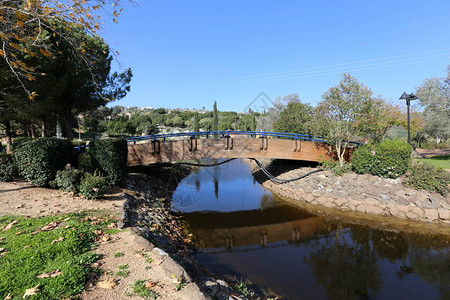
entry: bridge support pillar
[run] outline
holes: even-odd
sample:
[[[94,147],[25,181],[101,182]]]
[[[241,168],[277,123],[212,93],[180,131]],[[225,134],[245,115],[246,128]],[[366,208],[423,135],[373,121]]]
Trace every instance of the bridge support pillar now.
[[[153,140],[155,141],[151,141],[152,149],[151,147],[152,151],[151,153],[152,155],[159,154],[160,154],[160,148],[161,150],[160,141],[158,140]]]
[[[267,150],[268,148],[268,138],[266,137],[260,137],[261,141],[260,151],[261,150]]]
[[[190,139],[189,147],[189,151],[192,152],[197,150],[197,139],[193,138]]]
[[[233,148],[233,138],[229,137],[226,137],[225,148],[225,150],[232,150]]]
[[[293,140],[293,152],[300,152],[301,150],[301,140]]]

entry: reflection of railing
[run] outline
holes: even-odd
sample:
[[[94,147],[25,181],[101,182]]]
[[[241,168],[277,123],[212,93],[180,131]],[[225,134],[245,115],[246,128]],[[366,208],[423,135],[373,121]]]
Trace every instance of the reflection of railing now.
[[[188,137],[192,139],[203,136],[207,138],[212,137],[217,137],[219,136],[223,138],[229,137],[232,135],[238,135],[247,136],[251,138],[255,138],[259,137],[261,138],[272,137],[282,139],[302,140],[320,142],[326,142],[326,138],[319,136],[289,133],[272,132],[256,131],[203,131],[201,132],[192,132],[172,133],[151,135],[134,137],[124,139],[130,142],[135,143],[139,141],[150,140],[161,140],[165,141],[167,138],[182,137]],[[357,146],[361,143],[356,142],[349,142]]]

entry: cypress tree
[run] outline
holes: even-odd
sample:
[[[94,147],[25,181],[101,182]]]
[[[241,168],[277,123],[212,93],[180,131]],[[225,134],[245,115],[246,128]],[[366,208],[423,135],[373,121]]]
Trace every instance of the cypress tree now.
[[[213,113],[212,130],[214,131],[218,131],[218,114],[217,107],[217,103],[215,100],[213,108]]]

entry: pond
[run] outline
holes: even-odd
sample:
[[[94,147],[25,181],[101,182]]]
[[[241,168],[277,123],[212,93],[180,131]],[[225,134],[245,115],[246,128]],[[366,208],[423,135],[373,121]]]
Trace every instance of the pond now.
[[[359,225],[351,225],[311,214],[287,203],[273,195],[253,179],[250,166],[244,160],[235,160],[219,166],[201,168],[182,180],[173,195],[173,207],[183,215],[195,237],[194,258],[211,273],[233,280],[241,279],[249,283],[250,287],[262,292],[267,296],[285,299],[450,299],[450,250],[449,241],[438,237],[378,230]]]

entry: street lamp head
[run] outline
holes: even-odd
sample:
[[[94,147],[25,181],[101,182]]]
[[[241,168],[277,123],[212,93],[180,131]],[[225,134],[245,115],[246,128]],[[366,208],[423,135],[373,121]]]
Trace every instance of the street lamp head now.
[[[404,92],[399,99],[401,100],[404,99],[408,99],[409,97],[409,95],[405,92]]]
[[[415,100],[419,99],[417,96],[412,93],[408,96],[410,96],[410,100]]]

